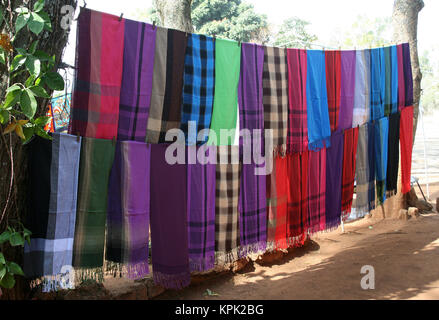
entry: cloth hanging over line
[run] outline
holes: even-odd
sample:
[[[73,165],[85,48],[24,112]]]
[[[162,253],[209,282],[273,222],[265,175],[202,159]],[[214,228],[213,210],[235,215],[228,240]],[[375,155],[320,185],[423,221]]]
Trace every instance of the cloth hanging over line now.
[[[367,50],[360,50],[356,51],[355,77],[354,100],[353,115],[352,126],[355,127],[363,124],[369,121],[371,113],[370,108],[370,50],[366,49]]]
[[[370,53],[371,83],[371,101],[370,99],[371,107],[371,120],[376,120],[384,117],[384,107],[385,85],[385,61],[384,52],[383,48],[376,48],[370,49]]]
[[[238,91],[238,86],[240,70],[241,46],[234,41],[219,39],[215,39],[215,82],[214,105],[208,143],[210,145],[230,145],[234,143],[235,137],[235,130],[237,123]],[[220,141],[221,129],[232,130],[231,135],[226,141]]]
[[[398,63],[397,50],[397,46],[392,46],[390,50],[391,60],[391,101],[390,99],[391,107],[391,114],[397,113],[398,109]]]
[[[69,133],[86,137],[106,139],[112,139],[117,136],[119,112],[119,107],[123,62],[124,33],[125,19],[120,20],[116,16],[87,9],[81,7],[78,22],[76,54],[76,69],[71,112],[71,117],[69,125]]]
[[[339,129],[348,129],[352,127],[353,118],[353,114],[355,91],[355,82],[356,60],[356,50],[345,50],[341,52],[341,87],[340,110],[340,122]]]
[[[409,43],[405,43],[401,44],[402,48],[403,60],[404,73],[404,77],[405,87],[404,85],[405,93],[405,106],[413,106],[414,101],[413,100],[413,83],[412,68],[411,63],[410,48]]]
[[[404,108],[401,112],[400,121],[400,136],[401,158],[401,190],[403,194],[408,193],[411,188],[410,184],[411,178],[412,148],[413,150],[413,124],[414,110],[413,106]]]
[[[62,275],[69,272],[68,268],[72,266],[73,241],[75,229],[79,162],[81,142],[74,136],[64,134],[52,133],[52,140],[44,139],[37,136],[30,144],[29,163],[31,211],[27,218],[26,227],[32,232],[30,244],[25,241],[24,252],[24,272],[28,278],[42,278],[43,292],[71,288],[72,283],[64,283],[61,279]]]
[[[389,115],[389,125],[388,148],[387,175],[386,176],[386,197],[388,198],[393,195],[396,194],[397,190],[398,173],[399,165],[399,148],[400,120],[400,116],[399,112]]]
[[[288,74],[287,53],[286,49],[271,47],[264,47],[263,85],[264,122],[264,128],[273,130],[273,148],[275,154],[285,155],[286,150],[288,123]]]
[[[171,129],[179,129],[181,121],[182,99],[184,64],[185,54],[187,43],[186,33],[176,30],[157,27],[156,36],[152,90],[150,109],[147,125],[146,142],[154,144],[159,143],[166,143],[166,133]]]
[[[125,19],[124,49],[123,58],[123,69],[121,89],[118,128],[118,140],[132,140],[144,142],[146,135],[146,130],[151,100],[152,84],[154,67],[155,53],[156,28],[149,24],[139,22]]]
[[[307,225],[309,233],[313,234],[325,230],[326,224],[326,220],[325,216],[326,206],[326,150],[323,149],[316,152],[312,151],[309,151],[308,184],[308,202]]]
[[[142,142],[129,141],[117,142],[115,153],[115,157],[110,176],[108,191],[108,208],[106,242],[106,271],[115,275],[118,273],[131,279],[140,279],[149,273],[148,260],[149,234],[149,216],[150,202],[149,198],[150,186],[150,146]]]
[[[397,44],[397,48],[398,78],[398,110],[400,111],[406,106],[405,99],[406,92],[405,85],[405,72],[406,72],[405,68],[403,50],[402,44],[398,45]]]
[[[339,121],[341,85],[341,51],[325,51],[325,58],[326,80],[328,103],[328,109],[330,122],[331,132],[337,130],[339,125]]]
[[[317,151],[325,147],[330,147],[330,138],[331,134],[328,109],[325,68],[325,56],[324,51],[318,50],[307,50],[307,69],[306,86],[308,137],[308,146],[309,150]]]
[[[77,213],[74,242],[73,265],[75,269],[75,274],[78,281],[82,281],[92,279],[101,282],[103,281],[103,268],[105,233],[105,226],[107,217],[108,193],[108,185],[110,173],[114,158],[115,148],[111,140],[88,138],[83,138],[82,141],[79,172]]]
[[[374,134],[375,141],[374,142],[375,150],[376,184],[376,188],[378,204],[384,203],[386,196],[386,178],[387,170],[388,148],[388,136],[389,124],[388,117],[385,117],[375,121],[374,126],[375,133]]]
[[[354,190],[354,186],[356,166],[356,157],[358,141],[358,135],[359,127],[355,128],[352,128],[344,131],[344,145],[343,152],[342,187],[342,218],[345,222],[349,216],[351,212]]]
[[[204,129],[209,129],[211,122],[213,103],[215,84],[215,43],[213,38],[202,35],[190,34],[188,37],[188,42],[186,50],[183,80],[183,101],[181,121],[181,128],[185,133],[187,145],[192,145],[205,143],[208,138],[208,132],[205,132],[201,138],[201,141],[197,141],[197,136],[200,131]],[[195,129],[192,133],[188,131],[188,121],[195,121]]]

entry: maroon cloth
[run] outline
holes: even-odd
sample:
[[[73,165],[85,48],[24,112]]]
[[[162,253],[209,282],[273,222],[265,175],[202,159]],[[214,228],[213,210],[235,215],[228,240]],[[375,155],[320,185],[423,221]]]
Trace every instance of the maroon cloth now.
[[[338,129],[339,119],[340,104],[341,88],[341,56],[340,51],[325,51],[326,84],[327,88],[328,106],[329,115],[331,131],[332,132]]]
[[[344,222],[349,216],[351,211],[353,197],[356,166],[356,156],[358,140],[358,127],[345,130],[344,137],[343,161],[342,186],[342,218]]]
[[[310,233],[314,233],[325,230],[326,223],[325,218],[326,202],[325,204],[326,190],[326,149],[322,149],[316,152],[314,151],[309,151],[309,160],[308,177],[309,181],[308,186],[308,212],[307,225]]]

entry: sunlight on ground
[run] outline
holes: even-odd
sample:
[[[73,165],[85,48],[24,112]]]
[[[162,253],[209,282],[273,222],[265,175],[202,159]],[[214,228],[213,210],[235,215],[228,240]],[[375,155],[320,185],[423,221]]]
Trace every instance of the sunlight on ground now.
[[[425,246],[425,247],[418,251],[415,251],[414,254],[418,254],[418,253],[427,251],[434,250],[434,249],[439,247],[439,238],[438,238]]]

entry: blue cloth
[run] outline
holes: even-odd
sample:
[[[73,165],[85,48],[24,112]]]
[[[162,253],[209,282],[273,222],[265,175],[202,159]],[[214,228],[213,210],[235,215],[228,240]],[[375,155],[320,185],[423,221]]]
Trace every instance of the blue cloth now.
[[[398,112],[398,64],[397,47],[395,46],[391,46],[391,112],[392,114]]]
[[[376,48],[370,50],[370,60],[371,62],[370,66],[371,70],[371,84],[370,88],[371,98],[370,102],[371,106],[371,119],[374,120],[384,117],[384,108],[385,86],[385,59],[384,48]]]
[[[389,121],[388,117],[385,117],[375,121],[374,126],[374,130],[375,162],[376,185],[378,201],[382,203],[386,200],[386,178],[387,170],[388,148]]]

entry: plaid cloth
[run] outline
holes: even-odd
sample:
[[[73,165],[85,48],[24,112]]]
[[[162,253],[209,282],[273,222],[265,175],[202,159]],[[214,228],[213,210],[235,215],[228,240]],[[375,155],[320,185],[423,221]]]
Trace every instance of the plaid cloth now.
[[[286,49],[271,47],[264,47],[263,85],[264,122],[264,128],[273,130],[273,147],[276,154],[279,153],[285,156],[286,148],[288,121],[288,69]]]
[[[214,154],[216,160],[216,147],[212,146],[208,147],[204,151],[194,146],[189,146],[188,149],[187,181],[188,187],[188,224],[189,262],[190,271],[206,271],[214,267],[215,257],[215,196],[216,168],[215,164],[208,163],[204,164],[197,162],[197,151],[208,152],[207,158]]]
[[[405,105],[406,107],[410,106],[413,106],[414,101],[413,100],[413,81],[412,70],[411,61],[410,48],[409,43],[404,43],[400,46],[402,46],[403,60],[404,76],[404,80],[405,86],[404,84],[405,92]]]
[[[390,115],[389,118],[389,128],[388,151],[387,173],[386,178],[386,196],[387,198],[397,193],[397,187],[399,164],[399,150],[400,128],[400,113],[398,112]]]
[[[325,51],[325,58],[326,80],[328,103],[328,109],[330,122],[331,132],[337,130],[339,122],[340,101],[341,87],[341,51],[331,51],[327,50],[329,51]]]
[[[325,230],[326,223],[325,216],[326,204],[325,200],[326,194],[326,150],[323,149],[317,152],[309,151],[308,184],[308,204],[307,225],[309,233],[313,234]]]
[[[370,49],[370,58],[371,80],[371,94],[370,98],[371,112],[371,119],[376,120],[382,118],[384,115],[384,107],[385,85],[385,65],[384,48],[376,48],[374,49]]]
[[[155,144],[160,143],[166,143],[166,134],[168,130],[180,128],[183,90],[183,79],[185,52],[187,44],[187,38],[184,32],[158,27],[156,32],[156,36],[153,77],[151,102],[149,115],[147,125],[146,142]]]
[[[307,54],[306,50],[298,49],[287,49],[288,75],[289,110],[287,144],[287,152],[303,152],[308,150],[308,136],[307,113],[306,85],[307,73]]]
[[[370,109],[370,50],[358,50],[356,53],[355,79],[354,100],[353,115],[352,126],[356,127],[365,123],[369,121],[371,112]]]
[[[343,50],[341,54],[341,93],[340,104],[339,127],[341,129],[348,129],[352,127],[355,90],[355,82],[356,60],[356,50]]]
[[[347,220],[350,214],[352,206],[356,165],[356,158],[358,139],[358,127],[356,128],[352,128],[344,131],[344,143],[343,156],[342,179],[342,200],[341,204],[342,216],[343,221]]]
[[[81,8],[78,20],[76,55],[76,65],[77,69],[75,75],[69,132],[74,135],[79,134],[85,137],[112,139],[117,136],[118,125],[120,92],[122,77],[123,51],[125,18],[119,21],[119,17],[87,9]]]
[[[149,217],[150,203],[149,199],[150,151],[150,146],[142,142],[124,141],[116,144],[115,157],[109,180],[107,229],[106,238],[106,271],[114,274],[118,271],[132,279],[142,278],[149,273],[148,260],[149,230]]]
[[[411,179],[412,150],[413,148],[413,112],[414,114],[413,106],[406,107],[401,111],[400,124],[400,136],[401,158],[401,185],[402,183],[401,192],[405,194],[410,191],[411,187],[410,183]]]
[[[383,204],[386,198],[386,178],[387,170],[388,148],[388,136],[389,124],[388,117],[385,117],[375,121],[374,126],[375,131],[374,135],[375,157],[376,189],[378,204]]]
[[[107,215],[107,210],[108,184],[115,151],[115,147],[112,141],[108,140],[88,138],[83,138],[81,149],[78,189],[78,198],[76,224],[74,241],[73,264],[76,271],[77,280],[81,281],[92,279],[99,281],[103,281],[103,268],[105,233],[105,227]]]
[[[240,181],[240,166],[238,156],[238,146],[217,146],[217,153],[216,178],[216,209],[215,216],[216,220],[215,225],[215,247],[217,263],[223,264],[232,262],[237,259],[238,247],[240,243],[239,215],[238,208]]]
[[[404,60],[403,49],[402,44],[398,44],[400,45],[397,45],[397,50],[398,78],[398,110],[400,111],[406,106],[405,99],[406,92],[405,87]]]
[[[150,108],[155,47],[156,31],[151,25],[126,19],[125,24],[125,32],[122,82],[120,98],[120,104],[118,128],[118,140],[134,140],[144,142],[146,135],[146,127]]]
[[[61,279],[64,272],[70,272],[62,269],[72,266],[73,241],[76,215],[78,176],[80,151],[81,144],[76,137],[64,134],[52,133],[52,141],[37,136],[30,144],[29,163],[30,189],[30,200],[33,206],[25,226],[32,232],[30,245],[25,241],[24,252],[24,272],[28,278],[42,278],[44,292],[71,287],[72,283],[64,283]]]
[[[197,144],[197,137],[200,130],[209,129],[211,120],[213,104],[215,80],[215,43],[213,38],[201,35],[193,34],[189,34],[186,51],[184,68],[183,101],[181,121],[181,129],[185,132],[186,140],[188,145],[193,145]],[[188,132],[188,121],[195,121],[195,130]],[[208,132],[205,131],[198,144],[206,142],[208,137]]]

